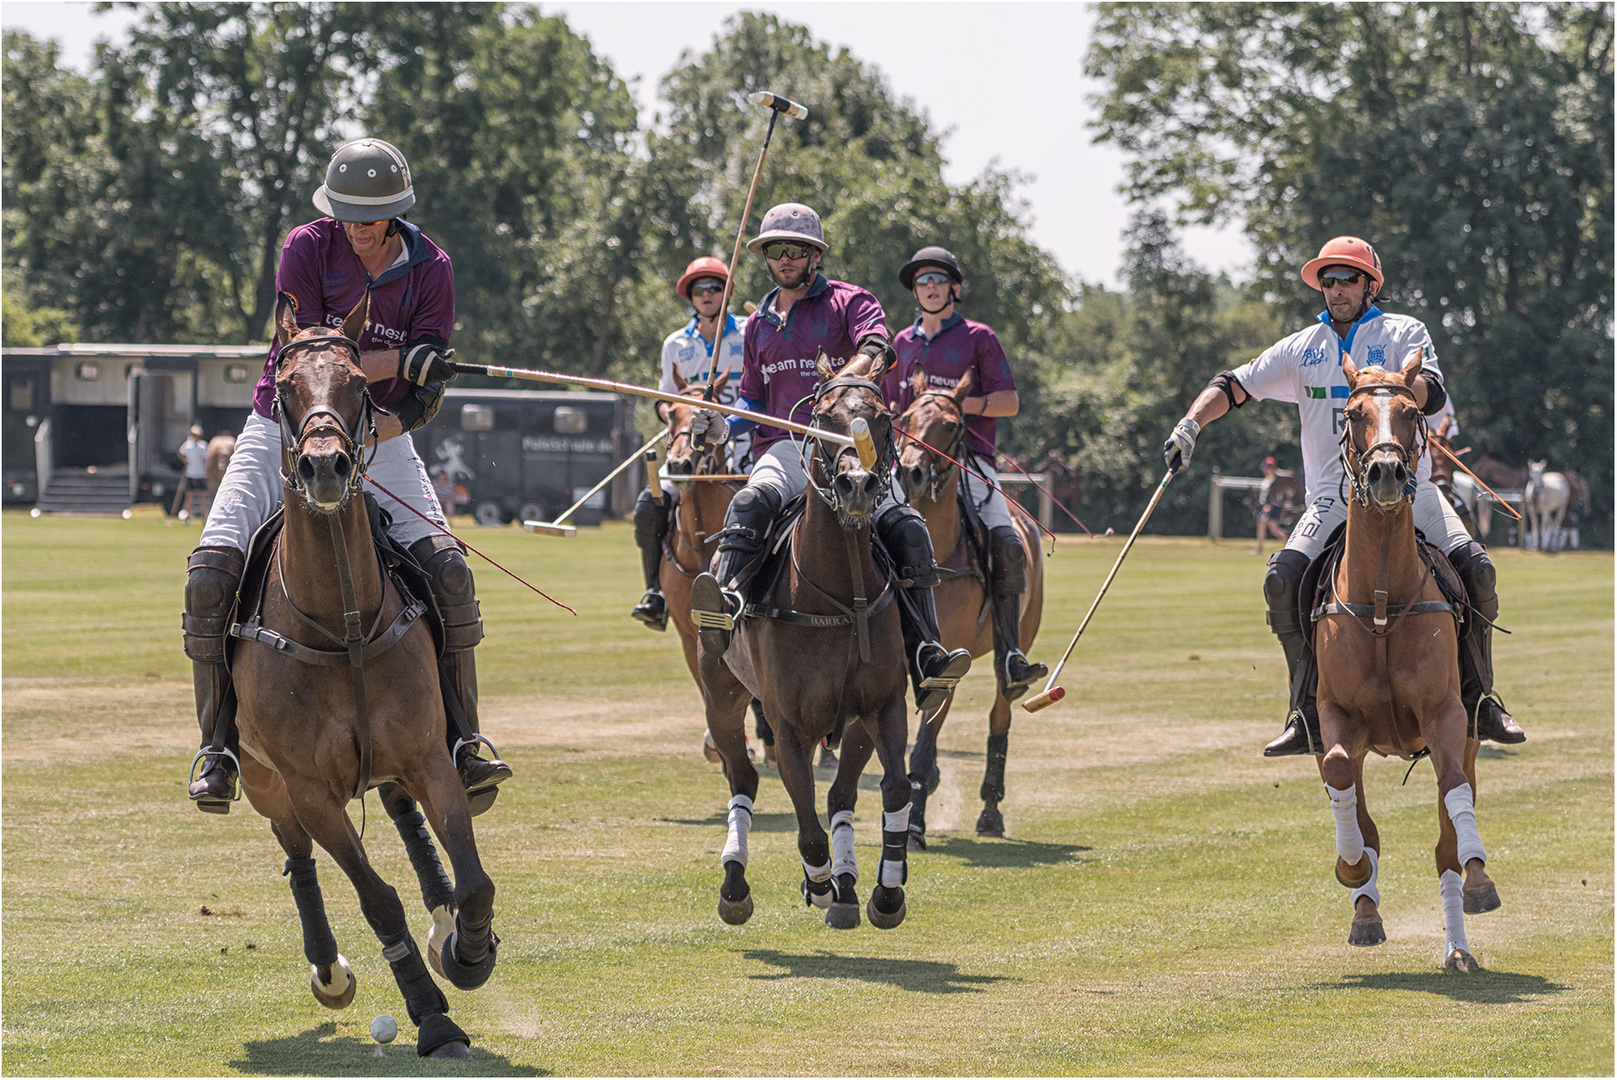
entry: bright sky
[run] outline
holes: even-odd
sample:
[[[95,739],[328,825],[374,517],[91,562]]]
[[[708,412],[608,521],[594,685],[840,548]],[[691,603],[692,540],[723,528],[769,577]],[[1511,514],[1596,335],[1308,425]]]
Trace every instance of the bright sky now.
[[[1116,189],[1123,179],[1124,157],[1110,146],[1093,146],[1086,122],[1093,112],[1084,99],[1099,87],[1081,74],[1094,14],[1089,5],[1057,2],[785,2],[616,2],[570,0],[539,5],[546,14],[560,14],[633,83],[646,120],[659,106],[656,87],[685,51],[704,52],[735,10],[768,11],[810,28],[816,36],[879,68],[899,96],[909,98],[939,128],[949,132],[943,146],[950,182],[968,181],[992,162],[1028,177],[1018,192],[1030,204],[1031,237],[1077,279],[1115,287],[1129,211]],[[95,15],[89,3],[10,2],[0,5],[0,24],[61,40],[65,63],[84,69],[97,39],[118,39],[135,16],[124,9]],[[1246,279],[1253,249],[1237,231],[1188,230],[1183,240],[1190,255],[1206,267]],[[791,97],[790,86],[772,88]]]

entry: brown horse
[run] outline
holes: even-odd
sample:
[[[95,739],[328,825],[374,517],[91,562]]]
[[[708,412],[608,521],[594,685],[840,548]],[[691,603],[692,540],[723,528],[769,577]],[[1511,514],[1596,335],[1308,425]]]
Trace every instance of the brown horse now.
[[[1449,453],[1436,452],[1430,455],[1430,481],[1436,486],[1460,517],[1468,532],[1480,538],[1476,521],[1465,501],[1456,494],[1454,480],[1457,467],[1452,456],[1461,457],[1470,451],[1469,446],[1456,450],[1448,436],[1452,426],[1452,417],[1445,416],[1441,427],[1429,433],[1428,437],[1431,444]]]
[[[469,1037],[447,1017],[448,1002],[428,972],[397,894],[373,869],[345,810],[349,802],[380,783],[384,805],[403,833],[430,909],[435,907],[434,964],[461,989],[480,987],[494,969],[496,940],[490,930],[494,885],[480,866],[465,792],[447,750],[435,644],[419,603],[403,593],[380,565],[361,488],[364,442],[375,437],[369,396],[354,340],[363,329],[368,305],[364,300],[342,324],[340,336],[322,328],[299,329],[284,297],[276,313],[281,341],[276,390],[283,435],[284,523],[266,567],[249,573],[242,595],[263,597],[250,626],[237,625],[234,670],[243,787],[285,851],[316,998],[335,1009],[352,1000],[354,977],[327,924],[312,852],[318,842],[353,882],[365,917],[378,935],[412,1021],[419,1025],[418,1055],[469,1057]],[[456,880],[451,893],[413,798],[450,856]],[[438,943],[452,908],[459,908],[446,941]]]
[[[943,644],[947,649],[967,648],[974,658],[994,651],[992,601],[979,560],[973,557],[958,497],[961,481],[960,468],[926,447],[937,448],[958,461],[964,454],[966,432],[962,404],[973,386],[969,370],[951,391],[930,390],[923,370],[914,374],[914,400],[898,421],[899,430],[916,438],[902,441],[896,472],[909,504],[924,516],[935,553],[944,581],[933,589]],[[979,835],[1003,836],[1005,823],[999,805],[1005,795],[1006,746],[1012,717],[1011,702],[1002,681],[996,676],[996,693],[989,717],[987,761],[980,793],[984,805],[975,827]],[[924,810],[927,797],[938,785],[937,737],[953,703],[952,697],[918,730],[908,772],[915,787],[909,826],[911,851],[926,849]],[[1019,647],[1025,651],[1031,647],[1042,620],[1043,570],[1040,546],[1022,515],[1012,513],[1013,524],[1026,553],[1027,581],[1019,630]]]
[[[1370,749],[1407,758],[1429,750],[1438,779],[1440,834],[1435,854],[1445,921],[1444,966],[1469,971],[1478,969],[1465,938],[1463,915],[1498,908],[1498,893],[1485,871],[1485,855],[1475,818],[1477,740],[1468,737],[1466,711],[1461,703],[1455,609],[1433,578],[1433,566],[1447,563],[1441,554],[1420,552],[1411,508],[1424,424],[1412,389],[1421,366],[1418,360],[1394,375],[1373,367],[1361,372],[1347,359],[1343,369],[1351,391],[1345,407],[1342,459],[1351,486],[1344,550],[1318,615],[1314,644],[1318,655],[1318,709],[1325,752],[1318,760],[1336,822],[1337,879],[1352,890],[1354,912],[1349,943],[1371,946],[1385,941],[1376,882],[1380,838],[1367,809],[1363,781],[1363,758]]]
[[[858,356],[835,375],[822,353],[812,416],[814,426],[847,435],[857,419],[868,424],[877,455],[877,468],[866,471],[850,448],[810,439],[807,444],[809,484],[806,507],[787,541],[786,566],[759,605],[751,605],[724,655],[698,650],[708,724],[723,758],[730,789],[729,835],[720,859],[725,871],[718,908],[725,923],[742,924],[753,914],[753,899],[745,878],[747,842],[759,776],[746,751],[743,723],[748,701],[759,697],[775,731],[779,773],[796,812],[805,902],[825,912],[827,926],[852,929],[860,922],[852,821],[859,779],[874,749],[882,763],[883,852],[865,914],[882,929],[896,927],[905,918],[906,839],[911,787],[902,765],[907,736],[906,686],[907,668],[894,589],[874,561],[871,536],[873,518],[882,498],[892,451],[891,416],[881,400],[882,363]],[[815,810],[811,749],[840,726],[843,730],[839,768],[829,791],[830,843]]]

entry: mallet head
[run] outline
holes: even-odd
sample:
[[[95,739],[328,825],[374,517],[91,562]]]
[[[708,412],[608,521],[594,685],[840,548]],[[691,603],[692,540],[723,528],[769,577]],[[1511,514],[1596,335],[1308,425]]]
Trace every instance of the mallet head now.
[[[1061,700],[1065,695],[1064,687],[1056,686],[1022,702],[1023,709],[1031,713],[1039,711]]]
[[[577,528],[570,524],[529,520],[524,520],[522,524],[523,531],[530,533],[571,538],[576,536]]]

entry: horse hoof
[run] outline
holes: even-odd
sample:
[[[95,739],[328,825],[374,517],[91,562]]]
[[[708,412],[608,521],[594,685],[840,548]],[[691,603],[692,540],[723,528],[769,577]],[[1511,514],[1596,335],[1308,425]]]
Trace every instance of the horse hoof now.
[[[1494,883],[1490,881],[1478,886],[1462,890],[1464,914],[1479,914],[1498,909],[1503,906]]]
[[[832,902],[826,910],[825,922],[828,927],[834,929],[855,929],[861,924],[858,903]]]
[[[1359,862],[1355,864],[1349,864],[1339,856],[1334,868],[1336,880],[1345,887],[1352,889],[1361,888],[1369,879],[1372,872],[1372,865],[1370,860],[1361,855]]]
[[[941,771],[935,762],[930,769],[926,778],[925,786],[927,795],[930,796],[937,790],[941,780]]]
[[[464,991],[474,990],[485,984],[491,975],[497,962],[497,939],[491,931],[486,953],[482,959],[474,963],[465,963],[458,958],[455,951],[459,930],[451,933],[444,943],[439,958],[443,976],[457,988]]]
[[[418,1057],[441,1059],[465,1059],[470,1057],[469,1036],[442,1012],[435,1012],[424,1015],[419,1026],[417,1049]]]
[[[336,963],[332,965],[332,983],[326,984],[321,983],[318,965],[311,965],[310,986],[314,997],[324,1006],[333,1010],[340,1010],[349,1006],[355,996],[357,980],[347,959],[339,953]]]
[[[1348,943],[1354,946],[1368,947],[1383,944],[1386,940],[1383,923],[1379,915],[1357,918],[1352,921]]]
[[[996,806],[985,806],[976,824],[977,835],[984,836],[1003,837],[1005,831],[1004,818]]]
[[[747,894],[737,900],[729,900],[721,893],[718,903],[718,913],[722,921],[729,925],[743,925],[750,919],[754,910],[754,902],[749,890]]]
[[[866,912],[873,926],[884,930],[896,928],[904,921],[907,911],[905,896],[902,888],[889,889],[878,885],[867,901]],[[881,901],[890,901],[896,896],[897,903],[896,910],[884,911]]]
[[[912,825],[908,832],[907,851],[912,852],[925,852],[927,845],[924,830],[918,830]]]
[[[427,944],[427,959],[433,971],[441,977],[446,977],[440,959],[440,954],[446,940],[454,931],[454,913],[451,905],[440,905],[431,912],[433,921],[426,938]]]
[[[1444,964],[1445,969],[1466,972],[1475,972],[1481,970],[1480,965],[1470,953],[1462,949],[1456,948],[1447,955]]]

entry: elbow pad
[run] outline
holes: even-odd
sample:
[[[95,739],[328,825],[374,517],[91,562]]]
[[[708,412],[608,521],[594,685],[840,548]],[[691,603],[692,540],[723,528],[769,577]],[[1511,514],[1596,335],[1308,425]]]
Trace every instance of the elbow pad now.
[[[1237,401],[1235,394],[1235,388],[1241,386],[1231,371],[1223,371],[1214,376],[1209,382],[1207,387],[1219,390],[1224,394],[1231,409],[1240,408],[1245,401]]]
[[[1426,385],[1427,395],[1427,403],[1421,410],[1424,416],[1433,416],[1443,409],[1448,400],[1445,388],[1441,380],[1431,373],[1423,371],[1418,378]]]
[[[881,360],[884,365],[884,370],[889,369],[895,365],[897,361],[896,352],[890,343],[884,336],[877,334],[869,334],[860,340],[857,346],[857,354],[862,354]]]

